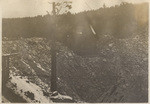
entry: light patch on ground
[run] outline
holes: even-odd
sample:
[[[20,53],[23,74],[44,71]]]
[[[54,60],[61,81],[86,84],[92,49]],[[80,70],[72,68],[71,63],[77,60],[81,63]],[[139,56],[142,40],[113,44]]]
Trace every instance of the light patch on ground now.
[[[29,66],[31,65],[29,65],[23,60],[20,61],[27,66],[27,68],[31,70],[33,74],[37,73]]]
[[[59,94],[55,96],[51,96],[51,98],[64,100],[65,99],[74,100],[69,96],[62,95],[58,93]]]
[[[37,65],[37,67],[41,69],[41,70],[46,72],[47,71],[43,68],[42,67],[38,62],[37,64],[34,60],[33,62]]]
[[[27,78],[23,77],[21,79],[21,76],[16,76],[10,75],[12,79],[11,79],[10,83],[11,81],[11,83],[16,85],[17,86],[13,88],[11,85],[7,87],[11,87],[11,89],[14,89],[15,93],[19,94],[21,96],[26,100],[28,101],[26,102],[31,102],[33,103],[37,101],[39,101],[43,103],[48,103],[52,102],[50,99],[44,96],[41,88],[35,84],[31,82],[29,82],[29,80]],[[24,94],[26,93],[24,92],[29,92],[34,94],[34,100],[32,100]]]

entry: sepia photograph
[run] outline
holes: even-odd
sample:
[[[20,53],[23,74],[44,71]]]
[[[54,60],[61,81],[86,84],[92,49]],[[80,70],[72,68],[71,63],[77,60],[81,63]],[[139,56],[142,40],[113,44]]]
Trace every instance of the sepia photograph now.
[[[1,78],[1,96],[0,94],[1,103],[148,103],[148,71],[148,47],[149,25],[149,0],[1,0],[0,3],[1,12],[0,16],[1,20],[0,26],[1,34]]]

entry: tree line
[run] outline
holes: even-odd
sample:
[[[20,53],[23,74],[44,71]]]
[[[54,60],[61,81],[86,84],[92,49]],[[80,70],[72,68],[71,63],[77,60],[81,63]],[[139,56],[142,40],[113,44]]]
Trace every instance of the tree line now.
[[[101,36],[101,35],[108,34],[116,38],[126,38],[131,37],[133,33],[136,33],[144,28],[148,25],[148,3],[136,4],[126,3],[124,2],[119,5],[111,6],[113,7],[108,7],[104,6],[96,10],[94,10],[86,11],[75,14],[68,13],[59,15],[54,18],[53,16],[49,14],[45,15],[44,16],[40,15],[34,17],[14,18],[3,18],[2,21],[2,37],[8,38],[9,40],[13,40],[22,38],[41,37],[47,38],[51,39],[51,34],[55,34],[57,40],[65,44],[70,47],[77,47],[81,46],[80,42],[81,43],[85,46],[89,47],[91,44],[91,47],[95,46],[96,42]],[[90,27],[91,26],[92,26],[96,34],[94,36]],[[53,26],[57,24],[56,28]]]

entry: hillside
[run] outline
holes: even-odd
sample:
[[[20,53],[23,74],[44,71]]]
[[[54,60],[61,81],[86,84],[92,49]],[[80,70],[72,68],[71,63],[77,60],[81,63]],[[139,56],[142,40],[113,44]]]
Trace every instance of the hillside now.
[[[100,41],[98,45],[99,52],[97,56],[91,57],[80,56],[76,54],[72,51],[57,41],[57,48],[58,52],[57,57],[57,62],[58,90],[61,94],[70,96],[74,99],[79,102],[123,102],[146,102],[148,98],[147,98],[148,70],[148,49],[147,36],[147,28],[142,33],[136,34],[133,38],[127,39],[117,39],[108,35],[102,36]],[[51,54],[50,50],[51,48],[50,41],[44,38],[29,38],[25,39],[11,41],[3,41],[3,54],[8,53],[13,53],[18,52],[19,54],[18,56],[11,59],[11,71],[16,77],[19,76],[24,77],[30,81],[31,83],[35,84],[43,90],[43,93],[50,93],[50,87],[49,89],[50,84],[51,62]]]

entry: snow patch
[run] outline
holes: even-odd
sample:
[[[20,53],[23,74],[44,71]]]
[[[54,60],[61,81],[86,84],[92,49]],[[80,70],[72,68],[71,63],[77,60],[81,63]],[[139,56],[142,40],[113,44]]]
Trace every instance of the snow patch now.
[[[33,62],[37,65],[37,67],[41,69],[41,70],[46,72],[47,71],[43,68],[42,67],[38,62],[37,64],[34,60]]]
[[[69,52],[68,55],[70,56],[74,56]]]
[[[113,43],[111,43],[110,42],[109,47],[112,47],[113,45]]]
[[[46,71],[44,68],[43,69],[39,63],[37,63],[37,67],[44,71]]]
[[[65,99],[74,100],[69,96],[59,94],[56,90],[55,92],[52,93],[57,95],[53,96],[50,97],[54,99],[59,99],[64,100]]]
[[[36,73],[30,66],[31,65],[29,65],[23,60],[20,61],[27,66],[27,68],[31,70],[33,74],[37,74]]]
[[[39,101],[43,103],[48,103],[52,102],[51,100],[44,96],[41,88],[35,84],[31,82],[29,82],[29,81],[26,77],[22,77],[22,79],[20,76],[16,76],[10,75],[12,79],[11,79],[10,83],[11,81],[11,83],[16,85],[17,86],[13,88],[17,94],[18,94],[24,98],[26,100],[28,101],[26,102],[31,102],[33,103]],[[34,95],[34,100],[25,95],[26,93],[27,92],[28,92]],[[11,87],[12,89],[12,86],[8,86]]]
[[[31,68],[24,60],[21,60],[30,70]]]

